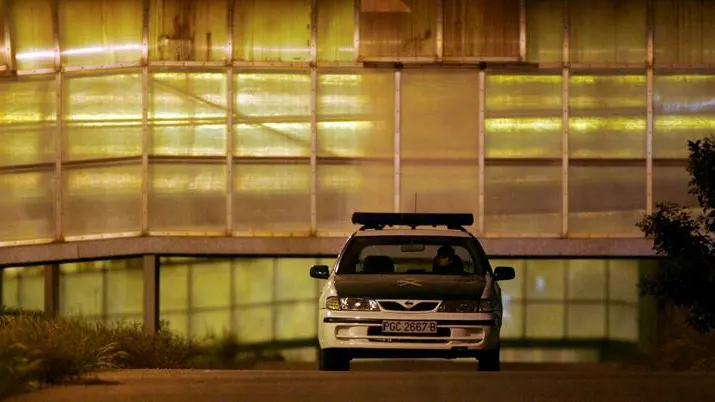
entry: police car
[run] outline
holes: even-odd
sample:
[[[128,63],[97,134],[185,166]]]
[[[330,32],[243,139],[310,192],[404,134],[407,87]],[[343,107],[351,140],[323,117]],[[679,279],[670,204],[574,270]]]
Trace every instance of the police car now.
[[[318,334],[320,348],[319,363],[320,370],[350,370],[350,360],[360,358],[477,358],[479,371],[498,371],[500,367],[500,333],[503,311],[499,281],[514,279],[516,273],[511,266],[492,269],[480,242],[464,228],[474,223],[473,214],[443,213],[389,213],[355,212],[351,222],[362,226],[349,237],[332,268],[326,265],[315,265],[310,268],[310,277],[326,280],[319,297]]]

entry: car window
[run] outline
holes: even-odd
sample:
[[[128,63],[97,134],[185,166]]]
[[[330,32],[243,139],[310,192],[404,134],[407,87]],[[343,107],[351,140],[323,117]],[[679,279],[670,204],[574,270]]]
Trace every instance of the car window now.
[[[485,270],[475,255],[476,251],[470,246],[468,238],[443,236],[368,236],[354,238],[345,253],[338,268],[338,274],[424,274],[451,275],[477,274],[484,275]]]

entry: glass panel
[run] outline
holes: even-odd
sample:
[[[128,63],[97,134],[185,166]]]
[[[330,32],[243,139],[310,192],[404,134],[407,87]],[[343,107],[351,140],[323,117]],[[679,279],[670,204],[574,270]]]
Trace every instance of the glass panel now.
[[[150,181],[149,208],[149,226],[152,231],[197,232],[217,232],[225,230],[226,224],[226,167],[222,165],[200,164],[151,164],[149,169]]]
[[[653,154],[654,158],[681,158],[686,159],[689,155],[687,144],[688,140],[707,137],[715,131],[715,119],[713,115],[715,111],[715,75],[674,75],[672,76],[656,76],[654,80],[654,125]]]
[[[23,0],[10,2],[10,12],[12,16],[11,35],[15,51],[16,65],[17,70],[27,70],[43,68],[52,68],[55,64],[55,45],[53,31],[52,4],[54,0]]]
[[[275,301],[284,302],[300,300],[308,301],[312,302],[317,297],[315,283],[315,279],[311,278],[307,273],[314,260],[306,258],[278,258],[276,261],[276,271],[277,279],[274,290],[276,297]],[[304,320],[309,322],[312,320]]]
[[[191,316],[191,321],[190,336],[195,339],[201,340],[211,336],[219,337],[230,331],[232,313],[230,309],[227,308],[217,311],[192,312]]]
[[[561,233],[561,183],[562,174],[560,166],[553,166],[523,165],[513,166],[487,165],[485,173],[485,231],[492,233]],[[475,183],[474,191],[477,191]]]
[[[231,265],[229,260],[210,260],[200,259],[191,264],[192,275],[190,283],[191,291],[191,301],[193,309],[222,308],[227,308],[232,305],[231,294]],[[228,319],[229,314],[225,313]]]
[[[90,73],[68,75],[64,82],[64,95],[63,102],[64,118],[71,123],[100,126],[104,123],[125,123],[129,121],[141,121],[142,113],[141,107],[142,103],[141,76],[138,69],[130,69],[121,74],[101,75]]]
[[[607,261],[603,260],[589,259],[573,259],[567,261],[568,267],[568,300],[604,300],[606,296],[606,277]]]
[[[444,0],[444,55],[460,57],[519,57],[519,0],[476,1],[468,0]]]
[[[120,166],[79,168],[66,169],[63,175],[64,182],[63,201],[63,230],[65,236],[93,235],[137,231],[141,230],[141,205],[142,179],[141,164]]]
[[[683,166],[661,166],[655,165],[653,169],[653,205],[662,202],[675,202],[683,206],[691,208],[699,208],[699,203],[696,196],[688,193],[689,189],[689,182],[691,178],[683,162]]]
[[[485,131],[486,158],[560,158],[562,151],[562,76],[521,75],[517,76],[505,75],[489,75],[486,82]]]
[[[160,311],[161,319],[168,319],[165,312],[173,311],[183,313],[187,312],[188,296],[189,270],[188,263],[172,262],[171,259],[162,259],[160,262]]]
[[[501,332],[501,337],[507,339],[522,338],[524,335],[524,306],[522,301],[504,300],[503,303],[503,320]]]
[[[568,305],[568,332],[567,336],[570,338],[578,338],[601,339],[606,337],[606,305]]]
[[[629,1],[611,0],[601,0],[597,2],[569,2],[571,36],[570,40],[571,52],[571,61],[575,63],[646,63],[646,52],[647,34],[646,21],[647,17],[646,4],[647,0],[633,0]]]
[[[142,0],[72,0],[58,2],[59,8],[59,37],[62,50],[63,64],[70,65],[89,65],[112,64],[132,62],[139,62],[141,58],[142,29],[143,11]],[[81,18],[82,23],[77,23],[78,17]]]
[[[527,61],[532,62],[546,63],[562,61],[563,55],[563,22],[564,24],[563,0],[526,0],[526,7]]]
[[[2,291],[0,294],[0,305],[7,307],[17,308],[20,307],[20,303],[18,290],[21,279],[21,270],[24,268],[15,267],[9,268],[0,269]]]
[[[5,4],[5,0],[0,0],[0,67],[8,67],[9,55],[6,51],[5,42],[5,12],[6,8]]]
[[[655,62],[659,64],[668,64],[679,63],[686,64],[709,63],[715,62],[715,26],[711,22],[711,17],[715,12],[715,3],[707,1],[675,0],[654,0],[654,40]]]
[[[355,230],[355,226],[351,222],[352,213],[358,211],[392,212],[394,208],[394,171],[392,163],[368,162],[357,161],[353,162],[331,164],[321,163],[318,167],[317,219],[318,229],[322,232],[348,233]],[[404,184],[406,176],[402,176]]]
[[[527,269],[526,273],[527,289],[526,296],[528,300],[562,300],[565,296],[565,260],[527,260],[526,265]],[[533,306],[528,306],[529,310]]]
[[[333,74],[320,74],[318,86],[318,157],[353,157],[392,158],[394,154],[394,125],[395,89],[393,72],[365,72],[361,73]]]
[[[639,260],[609,260],[609,300],[614,301],[637,304],[639,300],[639,291],[638,287],[639,281]]]
[[[188,156],[226,155],[226,129],[225,125],[227,100],[226,93],[226,75],[219,73],[184,73],[163,72],[151,74],[149,87],[150,99],[149,115],[150,121],[150,152],[155,155]]]
[[[645,215],[646,193],[646,166],[638,167],[608,166],[572,166],[569,170],[569,233],[598,234],[637,234],[641,232],[635,225]]]
[[[108,269],[106,276],[106,282],[107,300],[106,313],[109,315],[121,315],[127,317],[138,314],[141,322],[141,314],[143,310],[143,263],[142,259],[132,259],[130,260],[110,260],[105,262]]]
[[[623,306],[611,305],[609,309],[609,332],[608,337],[612,340],[631,341],[636,342],[639,340],[638,317],[638,310],[636,306]]]
[[[319,61],[337,62],[354,62],[356,58],[354,42],[354,0],[322,0],[317,3],[318,7],[317,40],[317,53]]]
[[[171,313],[161,313],[161,320],[163,324],[170,330],[177,335],[186,337],[188,334],[188,323],[189,321],[187,312],[175,313]]]
[[[293,303],[277,306],[275,311],[276,317],[276,336],[278,340],[301,339],[310,339],[317,336],[317,316],[316,303],[312,301],[306,302]]]
[[[273,307],[269,306],[258,306],[256,307],[242,308],[234,312],[234,321],[238,326],[236,333],[238,338],[243,343],[252,343],[269,341],[273,339]]]
[[[561,339],[564,337],[565,313],[565,306],[561,304],[531,304],[527,303],[525,311],[526,315],[526,338],[544,338]]]
[[[42,163],[54,161],[55,147],[56,93],[56,86],[54,77],[49,78],[43,77],[34,78],[27,77],[20,81],[14,80],[0,80],[0,166]]]
[[[569,155],[573,158],[645,158],[646,148],[646,77],[642,75],[626,75],[624,76],[571,76]]]
[[[310,202],[311,172],[310,167],[307,163],[279,164],[250,163],[234,165],[233,227],[235,231],[258,232],[265,231],[287,233],[294,233],[298,232],[307,233],[310,229]]]
[[[235,275],[237,279],[235,285],[236,303],[240,306],[256,304],[268,304],[273,300],[274,268],[276,259],[264,258],[237,258],[233,260]]]
[[[238,124],[234,126],[235,139],[234,154],[238,156],[283,157],[310,156],[311,127],[309,122],[301,123],[257,123]]]
[[[310,60],[310,44],[311,2],[303,0],[275,0],[271,1],[249,0],[239,0],[234,3],[233,42],[233,56],[234,60],[251,61],[281,61],[285,62]]]
[[[433,0],[366,0],[361,2],[360,27],[360,57],[386,57],[390,58],[409,57],[436,57],[436,48],[435,33],[437,29],[437,1]]]
[[[91,261],[89,262],[64,264],[60,266],[60,314],[63,316],[70,316],[77,315],[85,317],[101,317],[105,312],[105,297],[103,284],[105,280],[102,261]],[[76,291],[80,289],[83,291]]]
[[[69,161],[114,158],[137,156],[141,156],[141,121],[123,123],[109,123],[95,122],[66,124],[63,128],[63,159]]]
[[[228,28],[226,13],[228,9],[227,0],[202,1],[198,0],[150,0],[149,48],[149,56],[151,60],[172,61],[223,61],[227,59],[226,49]]]
[[[22,273],[22,278],[18,283],[17,291],[19,295],[19,307],[20,307],[26,310],[44,311],[44,267],[24,267]]]
[[[505,304],[508,300],[519,300],[523,299],[524,280],[526,260],[510,260],[494,259],[489,261],[493,269],[499,266],[512,266],[517,274],[513,280],[498,282],[502,290],[502,299]]]
[[[54,171],[37,171],[35,172],[7,173],[0,174],[0,222],[0,242],[10,241],[54,238],[54,202],[53,198],[54,186]]]

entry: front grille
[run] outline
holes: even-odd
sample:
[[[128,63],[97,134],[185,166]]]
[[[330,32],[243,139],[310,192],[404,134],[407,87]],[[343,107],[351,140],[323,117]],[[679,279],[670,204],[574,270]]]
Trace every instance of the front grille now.
[[[439,302],[418,302],[410,308],[406,307],[401,304],[397,302],[391,301],[382,301],[378,302],[383,310],[394,311],[412,311],[417,312],[432,311],[438,306]]]

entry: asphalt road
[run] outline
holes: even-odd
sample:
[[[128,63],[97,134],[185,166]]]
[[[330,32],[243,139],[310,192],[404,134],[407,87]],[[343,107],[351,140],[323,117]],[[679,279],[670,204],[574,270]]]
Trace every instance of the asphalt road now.
[[[182,402],[187,401],[365,401],[375,402],[420,401],[487,401],[492,402],[531,401],[606,401],[610,402],[627,401],[711,401],[715,392],[715,374],[637,372],[611,369],[585,369],[578,366],[548,370],[507,369],[497,373],[479,373],[464,365],[444,366],[422,366],[410,364],[397,369],[389,366],[373,367],[362,366],[349,373],[324,373],[313,370],[248,370],[244,371],[164,370],[131,370],[102,373],[99,377],[105,384],[61,386],[10,398],[13,402],[140,401]]]

